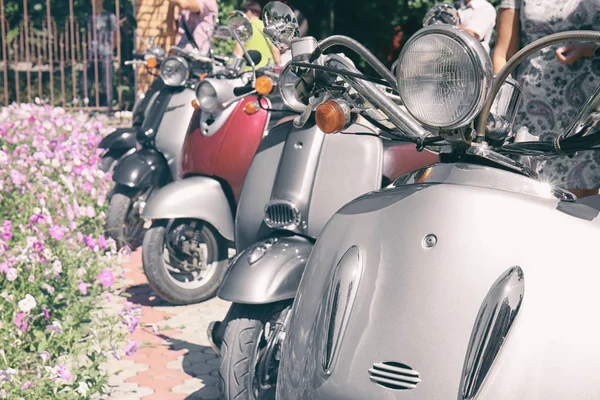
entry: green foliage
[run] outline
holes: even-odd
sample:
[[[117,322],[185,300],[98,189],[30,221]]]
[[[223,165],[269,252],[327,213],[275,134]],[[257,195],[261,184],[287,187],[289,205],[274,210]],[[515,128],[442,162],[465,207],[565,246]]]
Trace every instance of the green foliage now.
[[[228,40],[224,39],[214,38],[213,41],[213,50],[215,54],[222,55],[228,55],[232,53],[234,48],[235,44],[234,40]],[[227,18],[228,14],[235,9],[234,3],[230,0],[218,0],[219,14],[219,20],[221,24],[225,23]]]

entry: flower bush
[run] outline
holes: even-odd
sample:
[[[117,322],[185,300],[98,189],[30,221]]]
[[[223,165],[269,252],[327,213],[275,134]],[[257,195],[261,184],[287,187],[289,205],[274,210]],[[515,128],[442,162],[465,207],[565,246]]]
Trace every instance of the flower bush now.
[[[98,169],[99,155],[98,144],[106,130],[101,123],[82,113],[70,114],[62,109],[39,105],[13,105],[0,109],[0,399],[86,399],[102,391],[107,381],[99,366],[111,353],[115,358],[134,353],[139,344],[130,342],[120,350],[117,345],[124,342],[122,323],[133,333],[139,318],[139,308],[127,302],[121,313],[109,313],[103,305],[110,301],[109,292],[115,283],[117,254],[114,243],[103,236],[104,209],[111,179]]]

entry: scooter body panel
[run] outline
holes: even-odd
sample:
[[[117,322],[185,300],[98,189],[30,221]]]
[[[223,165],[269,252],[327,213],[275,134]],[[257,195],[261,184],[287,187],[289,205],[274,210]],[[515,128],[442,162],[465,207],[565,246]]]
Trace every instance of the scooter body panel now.
[[[270,204],[281,202],[292,204],[297,209],[300,221],[296,226],[285,229],[309,237],[317,237],[331,215],[344,204],[359,195],[379,188],[381,184],[383,149],[380,139],[373,135],[361,133],[371,132],[367,127],[356,124],[342,135],[326,135],[314,125],[308,124],[303,129],[294,129],[292,123],[288,122],[273,128],[261,143],[248,172],[243,188],[236,217],[236,248],[240,251],[269,234],[272,230],[264,224],[265,208]]]
[[[157,130],[155,140],[155,148],[162,153],[170,168],[173,179],[179,179],[181,166],[181,153],[185,138],[194,110],[190,103],[195,99],[195,91],[189,88],[184,88],[179,91],[172,94],[163,115]]]
[[[457,397],[468,344],[478,311],[488,291],[499,276],[513,266],[520,266],[524,273],[525,291],[520,311],[497,359],[484,382],[485,399],[523,398],[556,399],[597,397],[597,377],[600,373],[600,324],[594,316],[600,297],[596,287],[600,274],[596,261],[600,229],[599,211],[579,203],[562,201],[552,196],[550,186],[506,171],[467,164],[437,164],[421,184],[402,185],[365,195],[348,204],[335,214],[317,241],[302,277],[285,342],[278,377],[277,398],[289,400],[300,399],[338,400],[367,399],[429,399]],[[394,390],[371,381],[369,370],[382,361],[402,364],[417,373],[420,380],[414,389]],[[332,303],[331,289],[341,282],[350,283],[355,297],[348,303]],[[335,273],[351,251],[357,254],[346,277]],[[494,187],[493,183],[509,183],[508,188]]]
[[[246,105],[257,100],[257,96],[249,96],[233,104],[220,115],[225,117],[225,121],[217,131],[211,134],[203,132],[201,125],[201,112],[197,112],[193,117],[188,134],[185,140],[182,161],[182,173],[183,177],[197,174],[218,177],[228,183],[235,200],[239,198],[244,179],[265,131],[269,118],[269,113],[261,108],[256,114],[248,115],[244,110]]]

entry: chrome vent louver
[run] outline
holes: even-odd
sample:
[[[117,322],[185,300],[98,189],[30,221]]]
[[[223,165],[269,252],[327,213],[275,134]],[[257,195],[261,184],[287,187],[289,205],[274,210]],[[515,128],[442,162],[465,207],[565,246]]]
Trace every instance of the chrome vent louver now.
[[[299,225],[301,220],[300,212],[297,207],[293,203],[284,201],[277,201],[270,203],[266,206],[264,220],[267,226],[271,228],[285,228],[294,225]]]
[[[396,362],[383,362],[379,363],[375,363],[369,371],[370,380],[375,383],[386,388],[394,390],[402,390],[415,389],[418,383],[420,383],[419,372],[404,364]]]

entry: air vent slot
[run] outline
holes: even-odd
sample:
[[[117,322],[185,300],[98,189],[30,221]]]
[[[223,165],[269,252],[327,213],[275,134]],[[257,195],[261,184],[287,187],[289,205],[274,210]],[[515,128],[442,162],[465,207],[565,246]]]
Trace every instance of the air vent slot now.
[[[370,380],[375,383],[386,388],[394,390],[402,390],[415,389],[418,383],[420,383],[419,372],[404,364],[396,362],[384,362],[380,363],[375,363],[369,371]]]
[[[267,226],[271,228],[284,228],[293,225],[298,225],[300,222],[300,214],[297,207],[294,204],[285,202],[277,202],[275,203],[268,204],[265,210],[265,215],[264,219]]]

